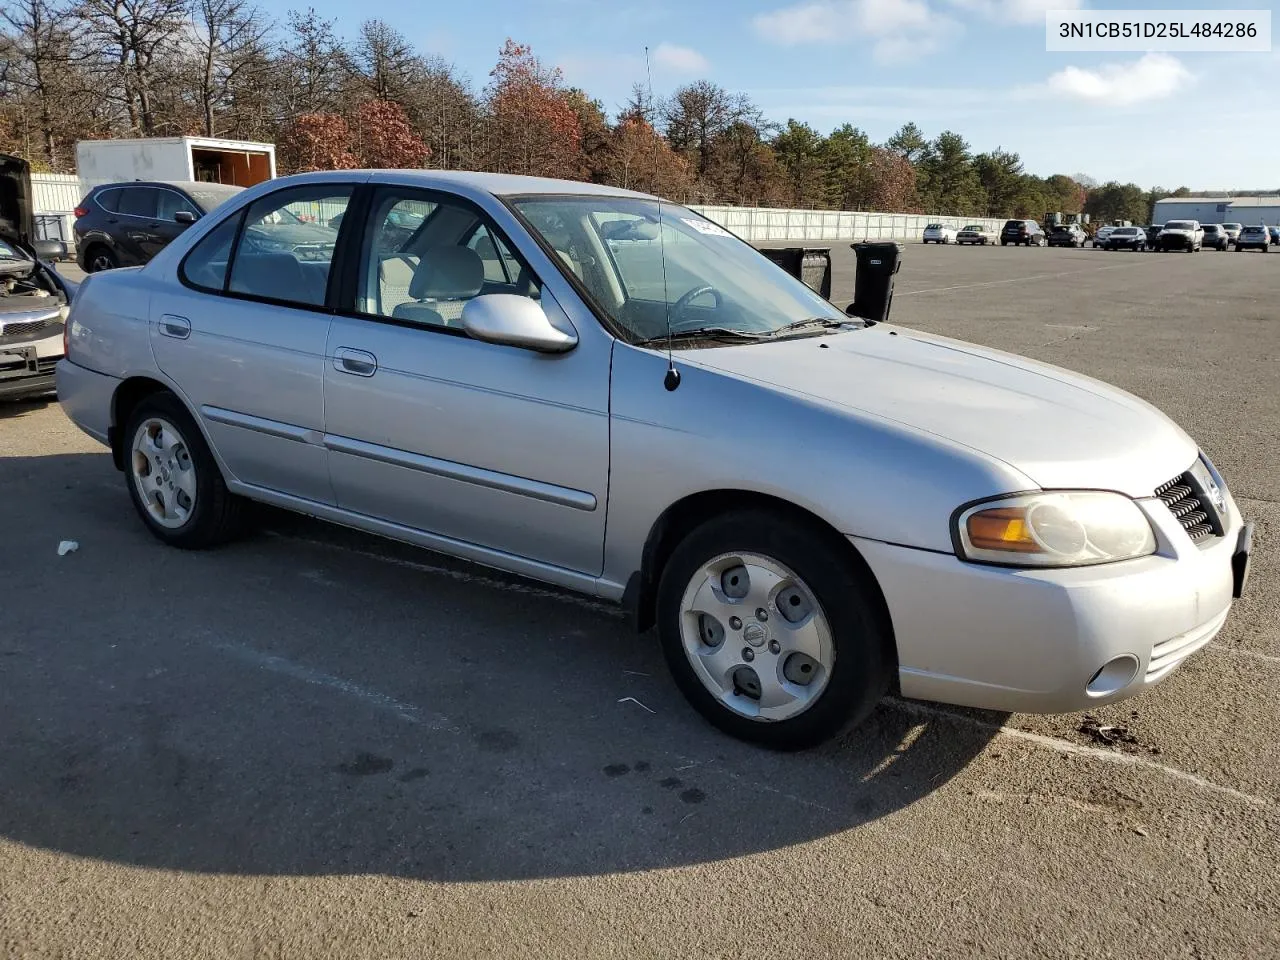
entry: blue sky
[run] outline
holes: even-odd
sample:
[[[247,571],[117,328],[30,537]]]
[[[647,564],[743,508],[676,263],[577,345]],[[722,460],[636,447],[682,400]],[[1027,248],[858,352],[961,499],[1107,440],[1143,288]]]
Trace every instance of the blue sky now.
[[[1108,9],[1272,9],[1276,4],[1251,0],[1091,0],[595,0],[493,0],[456,4],[365,0],[355,8],[344,0],[312,0],[317,10],[350,36],[365,17],[380,17],[399,29],[424,51],[452,61],[481,87],[506,36],[532,45],[539,58],[562,67],[567,81],[600,98],[611,112],[626,100],[633,82],[644,78],[643,47],[651,48],[654,91],[660,96],[686,81],[703,78],[749,94],[775,122],[794,117],[825,131],[849,121],[881,141],[906,121],[914,121],[929,135],[951,128],[965,136],[976,151],[1002,147],[1017,151],[1034,174],[1086,173],[1098,179],[1197,189],[1280,187],[1280,53],[1046,53],[1044,10],[1077,7]],[[306,2],[266,0],[273,15]]]

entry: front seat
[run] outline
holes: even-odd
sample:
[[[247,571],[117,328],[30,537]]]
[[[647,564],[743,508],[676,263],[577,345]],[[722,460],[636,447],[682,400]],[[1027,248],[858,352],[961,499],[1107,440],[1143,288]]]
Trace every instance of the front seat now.
[[[484,283],[484,266],[480,256],[467,247],[438,247],[425,250],[414,272],[408,291],[412,299],[393,308],[392,317],[432,326],[458,326],[465,302],[479,295]]]

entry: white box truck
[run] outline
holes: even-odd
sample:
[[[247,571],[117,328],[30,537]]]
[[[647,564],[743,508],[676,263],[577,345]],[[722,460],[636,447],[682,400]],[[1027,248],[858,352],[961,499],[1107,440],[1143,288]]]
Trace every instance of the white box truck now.
[[[248,187],[276,176],[275,147],[271,144],[198,137],[170,137],[162,138],[87,140],[76,142],[77,172],[84,190],[106,183],[139,180],[178,181],[203,181]]]

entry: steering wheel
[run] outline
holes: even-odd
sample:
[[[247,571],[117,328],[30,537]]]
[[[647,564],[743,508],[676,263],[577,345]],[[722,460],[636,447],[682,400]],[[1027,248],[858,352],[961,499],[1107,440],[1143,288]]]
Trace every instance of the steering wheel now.
[[[715,308],[719,309],[723,301],[720,291],[712,285],[700,285],[688,291],[672,304],[670,312],[673,318],[672,323],[672,329],[678,329],[679,325],[674,318],[685,311],[692,302],[699,297],[708,294],[712,296],[715,302]]]

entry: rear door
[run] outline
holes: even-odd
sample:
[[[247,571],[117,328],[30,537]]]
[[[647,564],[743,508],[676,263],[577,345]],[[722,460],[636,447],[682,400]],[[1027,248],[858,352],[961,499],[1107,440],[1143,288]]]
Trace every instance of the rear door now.
[[[151,302],[150,338],[158,365],[178,386],[202,420],[217,452],[235,479],[263,490],[321,503],[333,503],[323,439],[325,351],[331,317],[329,304],[330,268],[340,232],[331,230],[325,243],[322,230],[298,245],[276,226],[281,216],[325,222],[344,212],[355,188],[352,182],[334,181],[287,188],[269,193],[217,225],[197,242],[179,265],[179,282],[157,287]]]
[[[155,188],[139,186],[129,186],[119,189],[116,210],[117,226],[115,232],[118,250],[121,254],[121,266],[145,264],[163,247],[157,233],[158,223],[156,219],[159,191]]]

